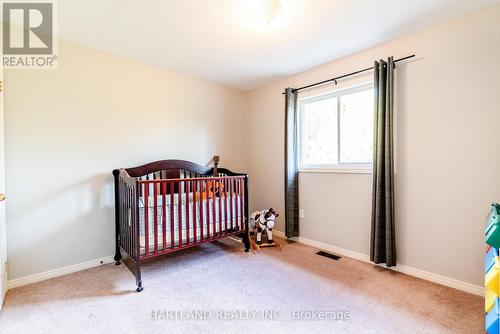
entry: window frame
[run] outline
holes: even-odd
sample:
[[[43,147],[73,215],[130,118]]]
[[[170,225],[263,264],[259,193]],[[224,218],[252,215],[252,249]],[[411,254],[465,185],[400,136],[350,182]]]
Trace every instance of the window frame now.
[[[373,81],[370,81],[340,89],[317,95],[301,97],[299,97],[298,106],[299,119],[298,130],[299,169],[299,172],[306,173],[356,173],[367,174],[372,173],[373,166],[373,162],[359,163],[342,163],[340,159],[341,149],[341,137],[340,106],[341,96],[367,90],[374,90],[374,85]],[[303,152],[302,147],[304,140],[304,128],[305,124],[304,119],[304,102],[314,102],[337,97],[337,141],[338,145],[337,156],[338,164],[308,164],[303,162]]]

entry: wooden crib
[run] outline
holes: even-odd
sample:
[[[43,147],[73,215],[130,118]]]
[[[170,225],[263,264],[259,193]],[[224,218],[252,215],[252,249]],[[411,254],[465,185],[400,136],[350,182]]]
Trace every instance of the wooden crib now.
[[[231,236],[242,236],[245,251],[249,251],[248,228],[248,175],[235,173],[223,168],[217,168],[217,159],[214,168],[202,166],[189,161],[177,160],[163,160],[132,168],[117,169],[113,171],[115,187],[116,243],[116,253],[114,259],[119,266],[121,259],[136,277],[137,293],[143,290],[141,275],[141,262],[154,257],[174,252],[208,242]]]

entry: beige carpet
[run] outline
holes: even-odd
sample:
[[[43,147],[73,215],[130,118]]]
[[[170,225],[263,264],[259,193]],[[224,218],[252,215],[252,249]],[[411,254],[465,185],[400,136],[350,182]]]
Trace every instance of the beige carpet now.
[[[143,279],[145,290],[136,294],[134,278],[125,266],[106,265],[8,291],[4,307],[0,314],[0,333],[326,333],[483,333],[483,302],[482,298],[344,257],[337,261],[315,255],[315,248],[295,243],[285,244],[282,251],[268,248],[257,253],[244,253],[240,244],[230,240],[205,245],[150,261],[144,266]],[[185,320],[191,316],[203,317],[204,320]],[[342,315],[346,316],[345,320],[331,319]],[[323,316],[329,319],[306,319]],[[152,320],[153,312],[160,319]],[[298,320],[300,310],[304,319]]]

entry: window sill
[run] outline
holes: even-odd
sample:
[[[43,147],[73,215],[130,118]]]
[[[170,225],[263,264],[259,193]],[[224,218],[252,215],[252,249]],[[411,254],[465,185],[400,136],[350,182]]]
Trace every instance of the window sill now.
[[[337,174],[372,174],[372,169],[370,168],[302,168],[304,169],[299,169],[299,173],[316,173]]]

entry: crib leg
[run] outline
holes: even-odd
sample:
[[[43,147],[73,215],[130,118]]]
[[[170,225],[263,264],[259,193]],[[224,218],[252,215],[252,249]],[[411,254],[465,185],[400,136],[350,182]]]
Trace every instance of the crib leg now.
[[[243,235],[243,241],[245,249],[245,252],[249,252],[250,247],[250,243],[249,236],[248,226],[246,226],[245,233]]]
[[[141,274],[141,268],[140,257],[136,262],[136,281],[137,287],[136,291],[139,292],[143,291],[142,281]],[[138,256],[139,258],[139,255]]]
[[[115,254],[114,258],[115,262],[115,265],[119,265],[122,257],[120,250],[120,189],[119,174],[119,170],[113,170],[115,189]]]
[[[245,228],[243,240],[245,249],[245,252],[249,252],[250,247],[249,230],[249,217],[248,200],[249,196],[248,195],[248,176],[245,176],[244,183],[244,228]]]
[[[121,263],[122,256],[118,245],[117,244],[116,252],[114,257],[115,263],[115,265],[120,265]]]
[[[140,270],[137,274],[136,281],[137,287],[136,291],[139,292],[143,291],[142,281],[141,279]]]
[[[119,244],[119,237],[120,236],[116,235],[116,246],[114,259],[115,263],[115,265],[120,265],[120,260],[121,262],[122,257]]]

